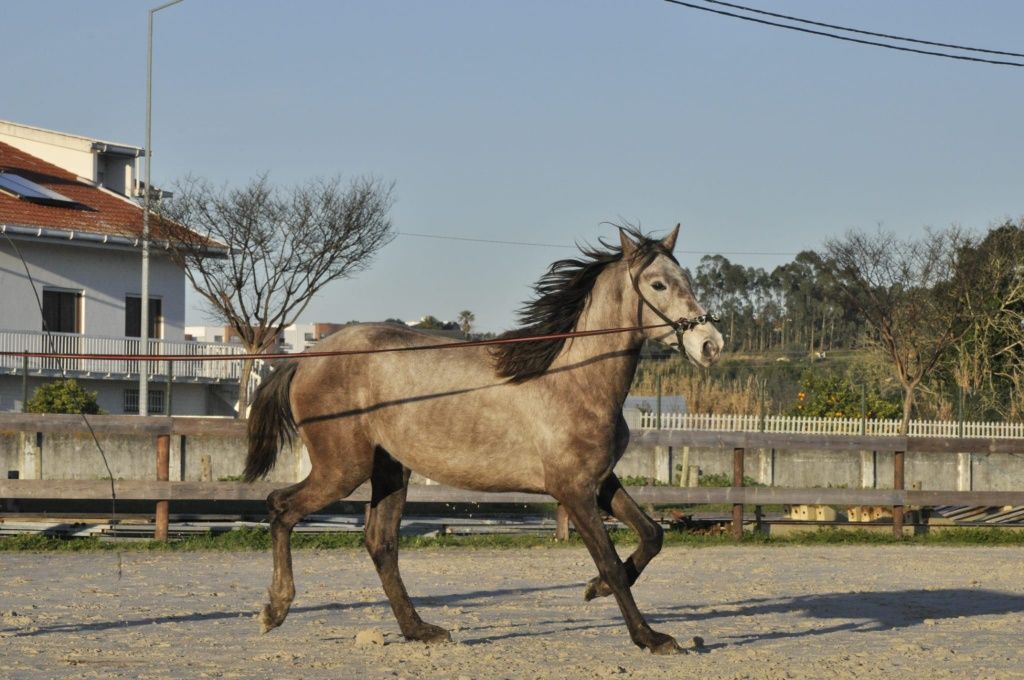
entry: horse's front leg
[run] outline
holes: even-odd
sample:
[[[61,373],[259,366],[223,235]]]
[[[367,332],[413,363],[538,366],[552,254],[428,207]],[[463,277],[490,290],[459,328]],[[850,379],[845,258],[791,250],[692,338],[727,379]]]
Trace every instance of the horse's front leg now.
[[[624,568],[628,585],[632,586],[649,562],[660,552],[663,541],[663,531],[660,525],[647,515],[628,494],[617,477],[612,472],[604,482],[597,495],[598,504],[602,510],[611,514],[638,534],[640,541],[639,546],[625,561]],[[584,598],[588,600],[609,595],[613,592],[607,583],[599,576],[591,580],[586,587]]]
[[[680,647],[672,636],[652,630],[638,609],[631,592],[625,568],[615,551],[613,544],[604,526],[593,487],[559,494],[557,498],[566,508],[597,566],[601,578],[609,587],[616,599],[627,626],[631,638],[636,645],[642,648],[650,649],[652,653],[667,654],[679,652]]]

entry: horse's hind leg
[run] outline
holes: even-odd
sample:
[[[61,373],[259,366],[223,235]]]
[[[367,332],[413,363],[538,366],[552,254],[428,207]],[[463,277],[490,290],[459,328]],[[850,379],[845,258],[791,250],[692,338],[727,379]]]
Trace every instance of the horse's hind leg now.
[[[378,448],[375,452],[372,476],[372,498],[365,528],[365,541],[403,635],[408,639],[428,642],[451,641],[450,634],[444,629],[421,620],[409,597],[398,568],[398,530],[405,502],[410,471],[392,458],[385,450]]]
[[[335,458],[332,465],[314,464],[310,474],[302,482],[273,492],[267,497],[270,510],[273,563],[272,584],[268,590],[269,601],[260,613],[260,622],[264,633],[280,625],[285,619],[295,595],[290,540],[293,526],[304,517],[349,494],[369,477],[370,463],[369,447],[364,445],[365,454],[348,448],[345,453],[353,454],[341,459],[341,466]],[[310,445],[309,449],[312,454],[315,449]]]
[[[661,550],[663,539],[663,531],[660,525],[647,515],[628,494],[615,474],[609,474],[598,493],[598,504],[606,512],[610,513],[638,534],[640,541],[639,546],[627,559],[624,564],[627,582],[630,586],[634,584],[645,567]],[[607,583],[599,575],[588,583],[584,597],[588,600],[613,594]]]

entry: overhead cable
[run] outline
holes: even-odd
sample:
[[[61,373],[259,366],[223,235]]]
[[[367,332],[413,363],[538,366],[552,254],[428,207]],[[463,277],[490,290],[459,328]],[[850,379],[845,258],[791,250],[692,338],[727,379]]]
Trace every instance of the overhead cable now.
[[[1016,67],[1024,67],[1024,63],[998,60],[927,50],[856,38],[767,20],[703,6],[681,0],[665,0],[665,2],[675,5],[721,15],[746,21],[835,39],[848,42],[894,50],[958,60]]]
[[[419,233],[400,231],[396,235],[443,240],[447,240],[500,245],[509,245],[566,249],[577,249],[577,246],[537,242],[527,242],[444,235]],[[755,251],[707,251],[677,250],[676,252],[685,254],[698,255],[751,255],[774,256],[793,256],[799,253],[793,252]]]
[[[869,31],[816,21],[783,14],[776,13],[718,0],[703,0],[707,3],[724,6],[749,12],[783,19],[791,21],[859,34],[924,45],[949,48],[958,50],[1017,57],[1024,57],[1024,53],[1020,53],[972,47],[954,44],[930,41],[889,34]]]

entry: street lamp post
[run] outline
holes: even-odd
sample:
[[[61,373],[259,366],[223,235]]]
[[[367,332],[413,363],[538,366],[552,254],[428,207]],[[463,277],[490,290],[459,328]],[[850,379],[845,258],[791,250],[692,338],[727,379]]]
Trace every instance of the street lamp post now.
[[[153,21],[155,13],[179,3],[184,0],[173,0],[149,10],[148,22],[147,69],[145,142],[146,171],[145,176],[142,249],[141,293],[140,316],[140,333],[139,354],[148,354],[149,336],[149,229],[152,196],[151,183],[152,148],[151,143],[152,94]],[[143,361],[139,363],[139,395],[138,414],[148,416],[148,362]]]

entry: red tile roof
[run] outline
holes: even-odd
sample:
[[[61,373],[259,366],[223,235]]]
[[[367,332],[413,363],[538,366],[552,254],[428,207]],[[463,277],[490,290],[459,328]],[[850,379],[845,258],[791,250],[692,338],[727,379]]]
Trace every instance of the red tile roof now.
[[[42,204],[19,198],[0,190],[0,224],[86,232],[103,235],[114,235],[137,238],[142,234],[142,208],[135,203],[77,179],[74,174],[0,141],[0,169],[16,174],[63,195],[85,207],[73,207]],[[151,234],[154,239],[161,239],[163,232],[159,219],[151,219]]]

